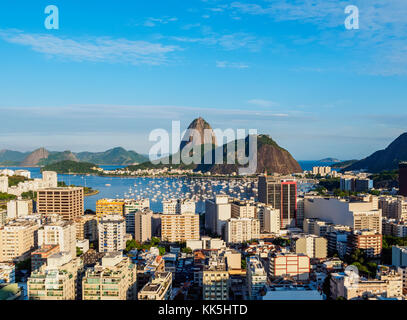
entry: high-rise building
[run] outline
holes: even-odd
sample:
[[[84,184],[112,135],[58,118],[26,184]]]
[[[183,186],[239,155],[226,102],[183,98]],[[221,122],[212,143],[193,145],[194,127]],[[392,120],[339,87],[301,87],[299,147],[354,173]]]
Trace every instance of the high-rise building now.
[[[401,162],[399,165],[399,195],[406,197],[407,197],[407,162]]]
[[[60,248],[58,244],[56,245],[42,245],[42,246],[31,253],[31,271],[35,271],[40,269],[43,265],[46,265],[47,261],[48,258],[54,254],[60,252]]]
[[[59,187],[57,188],[49,188],[38,190],[37,195],[37,212],[43,215],[54,214],[58,214],[65,220],[74,220],[79,217],[83,215],[84,211],[84,192],[82,187]]]
[[[162,241],[174,242],[192,240],[198,240],[200,237],[199,219],[199,215],[194,213],[185,213],[181,214],[163,214],[161,217],[161,237]]]
[[[41,227],[38,231],[38,246],[49,245],[59,245],[60,251],[69,253],[73,260],[76,256],[76,224],[72,221],[68,221],[61,220],[52,222]]]
[[[206,263],[203,267],[202,274],[202,278],[203,300],[229,300],[229,295],[230,283],[229,274],[227,269],[226,260],[224,256],[220,255],[216,252],[211,252],[209,257]]]
[[[94,267],[87,269],[82,281],[82,300],[135,300],[136,296],[137,282],[137,268],[131,261],[129,257],[124,257],[121,252],[109,252],[102,258],[101,263],[97,263]]]
[[[82,260],[79,258],[72,259],[69,254],[63,253],[56,253],[47,258],[47,262],[37,270],[33,271],[27,281],[27,293],[29,300],[75,300],[77,296],[78,276],[79,271],[82,270],[83,266]]]
[[[172,300],[172,272],[158,272],[153,275],[148,283],[144,285],[138,294],[138,300]]]
[[[261,300],[261,291],[264,290],[267,283],[267,274],[258,256],[250,256],[245,259],[247,260],[246,265],[246,275],[248,291],[250,300]]]
[[[270,233],[279,234],[280,230],[280,211],[279,209],[275,209],[270,206],[265,206],[263,209],[263,217],[264,221],[263,232],[268,233]]]
[[[297,202],[297,182],[293,179],[285,179],[272,176],[263,175],[259,176],[258,187],[258,200],[263,203],[272,205],[276,209],[280,209],[280,227],[283,229],[297,226],[296,218]]]
[[[97,219],[96,215],[88,214],[87,214],[75,219],[76,229],[76,239],[78,240],[82,240],[87,239],[90,241],[96,241],[98,237],[97,220]]]
[[[392,246],[392,265],[398,267],[407,267],[407,247],[401,246]]]
[[[245,200],[237,200],[237,199],[232,202],[231,203],[231,217],[234,218],[253,218],[251,219],[257,218],[257,207],[253,201]]]
[[[8,191],[9,184],[8,183],[8,176],[6,176],[0,175],[0,192],[3,193],[7,193]]]
[[[214,199],[209,199],[205,201],[205,227],[211,231],[211,232],[220,236],[224,236],[225,229],[226,225],[226,221],[231,218],[231,199],[226,195],[216,195]]]
[[[235,219],[237,218],[232,218],[227,221],[226,226],[226,234],[225,241],[228,243],[239,243],[259,238],[260,232],[260,223],[258,219],[243,218]]]
[[[9,219],[13,219],[20,218],[25,216],[30,215],[33,213],[33,201],[31,200],[12,200],[7,203],[7,218]]]
[[[193,200],[187,199],[170,199],[162,202],[163,206],[163,214],[174,214],[191,213],[195,213],[196,209],[196,204]]]
[[[373,230],[358,230],[351,233],[348,238],[348,253],[351,253],[357,249],[362,249],[368,257],[371,257],[375,258],[380,257],[382,249],[382,235]]]
[[[292,238],[292,249],[294,253],[299,254],[304,254],[311,258],[316,258],[321,259],[327,257],[327,247],[328,241],[323,237],[319,237],[315,235],[300,235]]]
[[[144,198],[142,199],[137,199],[139,200],[133,199],[124,199],[124,214],[130,213],[131,212],[135,212],[139,210],[144,210],[142,209],[150,208],[150,201],[148,198]]]
[[[109,215],[118,215],[123,216],[124,214],[125,199],[98,199],[96,203],[96,214],[99,221],[101,217]]]
[[[146,210],[134,212],[135,220],[135,226],[134,239],[142,243],[143,242],[151,240],[152,236],[152,220],[153,212],[149,209],[144,209]]]
[[[58,184],[57,173],[58,172],[52,171],[43,171],[42,174],[42,180],[48,187],[49,188],[56,188]]]
[[[4,262],[21,261],[25,260],[30,257],[31,252],[36,248],[37,244],[37,236],[38,224],[35,222],[26,220],[22,221],[12,221],[7,224],[0,229],[0,262]]]
[[[99,252],[107,252],[120,251],[124,250],[126,246],[125,239],[126,232],[125,225],[125,220],[122,215],[118,215],[108,214],[110,215],[102,216],[98,226],[99,238]]]

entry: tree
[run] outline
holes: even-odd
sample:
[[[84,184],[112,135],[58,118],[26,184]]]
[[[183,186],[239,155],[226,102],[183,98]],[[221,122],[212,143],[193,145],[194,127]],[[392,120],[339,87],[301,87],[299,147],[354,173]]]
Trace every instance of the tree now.
[[[166,251],[165,247],[158,247],[159,251],[159,253],[161,256],[165,255]]]
[[[186,248],[182,248],[181,251],[181,252],[189,254],[192,253],[192,249],[188,247],[184,247]]]

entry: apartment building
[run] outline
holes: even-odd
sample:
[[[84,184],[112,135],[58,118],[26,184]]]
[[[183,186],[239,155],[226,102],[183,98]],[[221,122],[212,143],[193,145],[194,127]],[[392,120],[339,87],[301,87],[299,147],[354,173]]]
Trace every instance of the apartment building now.
[[[72,221],[59,220],[59,221],[52,222],[41,227],[38,231],[38,244],[40,247],[44,245],[59,245],[60,252],[68,252],[71,256],[73,260],[76,256],[76,224]]]
[[[96,215],[98,219],[99,222],[103,216],[112,215],[118,215],[123,216],[124,214],[125,199],[98,199],[96,203]]]
[[[324,237],[320,237],[313,235],[303,234],[305,235],[296,235],[291,238],[292,251],[297,254],[302,254],[306,255],[311,258],[315,258],[320,259],[327,257],[327,253],[328,241]]]
[[[250,256],[246,258],[246,272],[247,286],[250,300],[261,300],[262,291],[264,291],[267,284],[267,274],[258,256]]]
[[[213,199],[207,199],[205,202],[205,227],[215,234],[219,236],[223,236],[226,225],[226,221],[231,218],[231,204],[232,200],[226,195],[218,195]]]
[[[151,240],[152,236],[152,220],[153,214],[152,210],[148,209],[145,209],[141,211],[140,210],[134,213],[134,226],[135,224],[134,233],[134,239],[142,243]]]
[[[82,260],[78,258],[72,259],[68,253],[56,253],[48,257],[46,265],[41,266],[38,270],[33,271],[27,281],[27,292],[29,300],[75,300],[77,296],[77,288],[78,272],[82,269],[83,265]]]
[[[358,249],[363,249],[367,256],[375,258],[380,257],[382,249],[382,235],[373,230],[358,230],[351,233],[348,238],[348,254]]]
[[[124,199],[124,214],[125,214],[138,211],[138,210],[149,209],[150,207],[150,201],[148,198],[145,198],[141,199]]]
[[[31,253],[37,247],[37,235],[38,225],[36,222],[25,220],[21,221],[15,219],[4,226],[0,229],[0,262],[22,261],[29,258]]]
[[[227,221],[226,225],[225,236],[225,241],[228,243],[239,243],[247,241],[254,239],[258,239],[260,234],[260,223],[258,219],[242,218],[232,218]]]
[[[99,252],[109,252],[120,251],[124,250],[126,246],[125,237],[126,234],[125,221],[124,217],[121,215],[108,214],[101,217],[100,222],[98,226],[99,242]]]
[[[269,275],[272,279],[280,277],[294,279],[300,281],[305,281],[309,279],[310,267],[310,258],[303,254],[284,253],[280,253],[270,252],[269,257]]]
[[[407,247],[397,246],[392,246],[392,265],[396,267],[407,267]]]
[[[63,220],[74,220],[79,217],[83,215],[84,209],[83,198],[84,200],[84,192],[82,187],[59,187],[55,188],[51,188],[41,189],[37,191],[37,213],[44,215],[53,214],[57,214],[61,216]]]
[[[253,218],[251,219],[257,218],[257,208],[256,204],[252,201],[246,200],[239,200],[235,199],[231,204],[231,217],[234,218]]]
[[[332,273],[330,281],[330,290],[332,299],[336,299],[342,297],[348,300],[359,300],[365,298],[381,296],[387,298],[396,298],[402,296],[402,292],[403,284],[401,275],[394,270],[386,268],[386,270],[380,270],[377,275],[376,279],[370,279],[368,280],[359,278],[358,275],[352,277],[351,275],[343,272],[339,273]]]
[[[161,237],[162,241],[175,242],[180,241],[195,240],[199,240],[200,238],[199,215],[194,213],[190,213],[186,213],[178,214],[163,214],[161,217]]]
[[[332,170],[331,167],[327,166],[314,166],[312,169],[312,174],[315,175],[325,176],[330,174]]]
[[[129,257],[124,257],[121,252],[110,252],[102,257],[101,263],[97,263],[94,267],[87,269],[82,280],[82,300],[135,300],[137,292],[137,269],[136,265],[132,264]]]
[[[260,230],[266,233],[270,233],[279,234],[280,232],[280,211],[279,209],[275,209],[270,206],[265,206],[267,207],[263,207],[263,229],[260,225]]]
[[[144,287],[138,293],[138,300],[172,300],[172,272],[158,272],[153,275],[148,283],[144,285]]]
[[[87,239],[92,242],[92,241],[96,241],[98,238],[98,226],[97,217],[96,215],[86,214],[74,220],[76,225],[76,239],[79,240],[83,240]]]
[[[398,221],[403,220],[401,221],[407,220],[407,201],[405,197],[399,196],[395,197],[388,196],[384,197],[380,197],[379,200],[379,208],[382,209],[382,216],[391,219],[395,219]]]
[[[187,199],[170,199],[162,202],[163,206],[163,214],[176,214],[191,213],[195,213],[196,209],[196,204],[193,200]]]
[[[50,244],[46,245],[42,245],[42,246],[31,253],[31,271],[36,271],[40,269],[43,265],[46,265],[47,261],[48,258],[54,254],[60,252],[60,248],[59,244],[53,245]]]
[[[31,200],[10,200],[7,204],[7,218],[10,219],[22,218],[33,213],[33,201]]]
[[[229,300],[229,293],[230,283],[229,274],[227,268],[226,261],[225,257],[220,255],[216,252],[211,252],[210,256],[203,267],[202,276],[203,300]]]

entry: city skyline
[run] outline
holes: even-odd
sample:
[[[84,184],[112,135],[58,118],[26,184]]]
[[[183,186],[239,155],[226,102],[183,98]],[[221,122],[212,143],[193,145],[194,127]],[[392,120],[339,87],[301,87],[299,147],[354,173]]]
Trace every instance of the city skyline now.
[[[343,159],[360,159],[386,146],[406,130],[405,85],[407,66],[404,41],[407,35],[406,21],[407,3],[395,0],[390,4],[383,1],[353,1],[359,9],[360,30],[347,30],[344,25],[346,1],[268,1],[232,2],[207,0],[182,3],[122,2],[121,7],[99,2],[96,7],[88,3],[55,1],[59,9],[59,30],[44,29],[44,8],[51,3],[23,1],[24,11],[8,0],[0,4],[0,67],[3,71],[0,80],[0,111],[7,120],[0,129],[0,149],[27,151],[43,146],[50,150],[100,151],[119,146],[146,154],[153,143],[148,141],[150,131],[157,128],[169,129],[173,120],[180,120],[183,129],[196,117],[201,116],[215,128],[255,128],[260,133],[268,134],[298,160],[310,160],[329,157]]]

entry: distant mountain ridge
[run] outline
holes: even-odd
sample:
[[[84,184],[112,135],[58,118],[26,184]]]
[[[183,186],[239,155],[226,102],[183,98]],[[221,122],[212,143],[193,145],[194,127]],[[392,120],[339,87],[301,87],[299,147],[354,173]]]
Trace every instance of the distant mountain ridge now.
[[[364,169],[369,172],[376,173],[386,170],[394,170],[398,168],[399,162],[403,161],[407,161],[407,132],[402,134],[397,138],[385,149],[374,152],[373,154],[361,160],[354,163],[346,168],[346,170],[360,170]]]
[[[148,158],[134,151],[128,151],[121,147],[117,147],[103,152],[84,152],[74,153],[70,151],[57,152],[55,151],[49,151],[44,148],[40,148],[33,151],[24,153],[10,150],[0,150],[0,164],[4,165],[25,166],[43,166],[66,160],[78,162],[90,162],[99,165],[125,165],[138,164],[149,160]]]
[[[334,163],[338,163],[342,161],[340,160],[335,158],[329,157],[327,158],[325,158],[318,161],[321,162]]]

